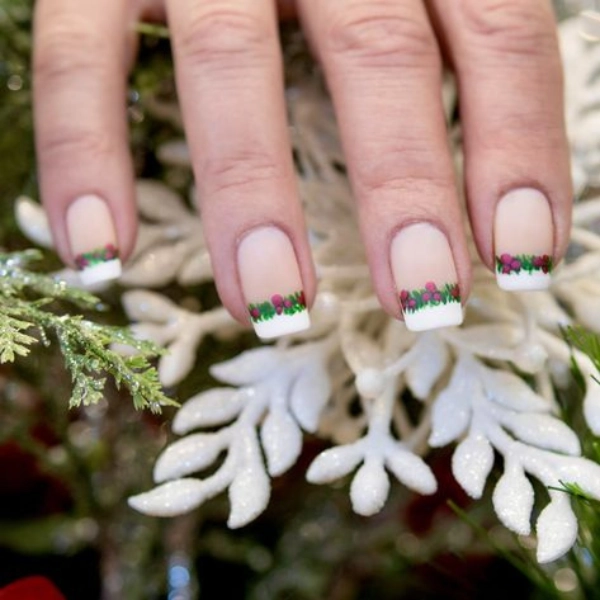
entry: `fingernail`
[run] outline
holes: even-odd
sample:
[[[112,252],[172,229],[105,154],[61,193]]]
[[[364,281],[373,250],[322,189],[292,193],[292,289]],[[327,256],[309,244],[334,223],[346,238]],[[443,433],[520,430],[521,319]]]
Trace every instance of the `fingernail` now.
[[[550,284],[553,265],[553,222],[550,206],[546,198],[540,191],[530,188],[522,188],[507,193],[499,202],[496,209],[494,228],[495,266],[497,282],[500,288],[513,291],[546,289]]]
[[[250,317],[256,333],[260,338],[268,339],[305,330],[311,325],[295,253],[289,237],[276,227],[263,227],[254,230],[243,237],[238,248],[238,266],[242,289]]]
[[[118,278],[122,271],[117,244],[117,239],[113,221],[108,205],[99,197],[92,195],[87,195],[77,199],[69,206],[66,216],[66,222],[71,251],[82,283],[88,285]]]
[[[439,229],[427,223],[420,223],[402,228],[392,241],[390,252],[392,269],[406,326],[410,331],[422,331],[440,327],[460,325],[464,320],[457,274],[450,246],[446,237]]]

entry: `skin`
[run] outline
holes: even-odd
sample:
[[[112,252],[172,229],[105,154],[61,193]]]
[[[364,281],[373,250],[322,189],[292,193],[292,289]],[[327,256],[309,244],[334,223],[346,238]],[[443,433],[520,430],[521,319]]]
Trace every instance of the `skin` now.
[[[522,187],[535,187],[547,195],[552,211],[555,261],[563,256],[568,242],[572,196],[562,102],[562,73],[550,0],[301,0],[276,3],[270,0],[40,0],[36,2],[34,61],[36,135],[41,191],[59,253],[67,264],[74,264],[66,237],[65,214],[70,202],[81,195],[96,194],[107,200],[113,214],[123,259],[131,252],[135,241],[136,219],[125,107],[126,75],[135,57],[135,41],[130,25],[136,19],[168,20],[174,50],[178,90],[202,209],[204,227],[220,298],[236,319],[248,323],[236,265],[236,244],[251,228],[274,223],[289,235],[294,247],[309,305],[315,296],[315,277],[296,188],[285,114],[282,69],[276,18],[298,17],[316,55],[323,66],[336,111],[374,286],[384,310],[398,317],[399,307],[390,267],[389,248],[394,234],[405,225],[421,221],[432,223],[448,236],[464,297],[468,296],[471,272],[452,161],[447,142],[440,92],[442,55],[451,63],[458,80],[465,153],[465,188],[472,231],[483,262],[493,270],[493,223],[496,204],[505,192]]]

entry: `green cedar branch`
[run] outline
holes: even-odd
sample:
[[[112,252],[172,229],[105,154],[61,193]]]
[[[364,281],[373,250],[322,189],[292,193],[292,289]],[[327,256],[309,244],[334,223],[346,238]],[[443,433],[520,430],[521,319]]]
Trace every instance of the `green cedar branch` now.
[[[69,403],[70,407],[94,404],[103,398],[107,377],[112,377],[118,388],[124,387],[130,392],[136,409],[148,408],[154,412],[160,412],[162,405],[178,405],[164,394],[156,370],[149,361],[163,353],[153,342],[136,339],[127,329],[90,322],[79,315],[58,315],[48,309],[48,304],[56,300],[68,301],[83,309],[102,309],[99,299],[85,291],[71,288],[47,275],[32,272],[26,269],[30,262],[39,258],[41,254],[35,250],[11,254],[0,254],[0,363],[11,362],[18,356],[27,356],[32,346],[40,341],[48,343],[48,335],[52,334],[57,341],[73,383],[72,395]],[[125,356],[111,348],[115,344],[132,348],[135,353]],[[35,331],[39,336],[29,335]],[[40,298],[31,299],[32,294]]]

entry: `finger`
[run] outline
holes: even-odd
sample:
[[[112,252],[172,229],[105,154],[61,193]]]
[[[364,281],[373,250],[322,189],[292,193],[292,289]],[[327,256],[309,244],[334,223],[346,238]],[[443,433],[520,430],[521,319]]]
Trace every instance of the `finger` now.
[[[131,36],[127,33],[126,4],[121,0],[38,0],[35,10],[34,47],[34,100],[36,141],[41,195],[48,213],[56,248],[64,261],[80,268],[83,281],[89,283],[118,276],[120,272],[120,256],[125,258],[132,248],[135,232],[135,218],[132,169],[127,144],[127,129],[125,105],[126,91],[126,67]]]
[[[305,295],[310,300],[314,294],[314,274],[298,197],[287,129],[275,4],[272,0],[169,0],[167,10],[174,47],[178,88],[199,193],[203,223],[219,294],[224,304],[236,318],[248,322],[249,316],[260,337],[272,337],[308,327]]]
[[[470,267],[447,139],[441,96],[441,72],[439,52],[422,2],[415,0],[401,2],[348,0],[342,4],[334,0],[302,0],[299,4],[300,17],[314,43],[325,69],[335,106],[350,175],[358,205],[361,228],[376,291],[384,309],[398,316],[401,308],[408,327],[415,330],[459,323],[462,319],[460,293],[469,293]]]
[[[569,159],[563,116],[562,73],[551,2],[544,0],[457,0],[450,12],[445,2],[438,0],[433,3],[439,23],[447,40],[459,81],[461,118],[464,130],[465,180],[473,232],[482,258],[490,268],[496,270],[499,285],[506,289],[535,289],[548,287],[552,265],[564,255],[569,237],[572,193],[570,180]]]

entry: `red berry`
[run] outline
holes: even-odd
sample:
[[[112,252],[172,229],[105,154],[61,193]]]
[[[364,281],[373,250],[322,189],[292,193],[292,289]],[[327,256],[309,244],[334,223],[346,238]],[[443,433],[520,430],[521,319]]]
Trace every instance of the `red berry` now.
[[[407,290],[403,289],[400,293],[400,300],[404,302],[405,301],[407,300],[409,296],[409,292]]]
[[[302,291],[298,294],[297,301],[299,305],[304,307],[306,306],[306,302],[304,292]]]
[[[260,317],[260,310],[257,308],[252,308],[250,311],[250,313],[251,317],[255,319]]]
[[[283,311],[283,307],[280,305],[275,307],[276,312],[279,316]]]

